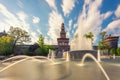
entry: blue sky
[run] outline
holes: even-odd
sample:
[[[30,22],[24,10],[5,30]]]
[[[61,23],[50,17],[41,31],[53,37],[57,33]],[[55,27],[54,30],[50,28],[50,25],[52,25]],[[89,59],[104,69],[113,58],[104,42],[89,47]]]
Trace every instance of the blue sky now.
[[[6,32],[7,31],[9,30],[10,26],[17,27],[19,27],[27,31],[28,31],[31,36],[32,40],[32,43],[36,42],[38,39],[38,37],[41,33],[45,38],[45,43],[48,44],[55,44],[57,43],[57,39],[59,36],[60,28],[62,21],[63,23],[64,21],[67,34],[67,37],[70,37],[70,40],[73,40],[74,36],[75,35],[81,32],[85,33],[89,32],[93,32],[94,34],[94,45],[97,45],[98,41],[100,41],[100,37],[99,33],[104,30],[108,32],[108,34],[111,34],[116,36],[120,36],[120,0],[0,0],[0,22],[1,26],[0,31],[3,31],[5,27]],[[119,39],[119,43],[120,45],[120,41]]]

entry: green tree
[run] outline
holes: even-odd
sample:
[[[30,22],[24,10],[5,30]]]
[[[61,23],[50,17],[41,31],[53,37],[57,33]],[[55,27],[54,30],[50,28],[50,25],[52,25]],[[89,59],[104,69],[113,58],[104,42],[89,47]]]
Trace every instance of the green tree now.
[[[104,31],[100,33],[102,40],[103,41],[106,37],[107,36],[106,33],[108,32]]]
[[[49,49],[54,50],[55,50],[54,47],[53,47],[49,45],[44,45],[44,37],[41,35],[40,34],[38,42],[39,48],[38,47],[35,51],[36,55],[40,55],[47,56],[49,51]]]
[[[117,54],[120,55],[120,48],[117,48]]]
[[[39,48],[38,47],[35,51],[36,55],[43,55],[47,54],[46,49],[44,45],[44,37],[41,35],[40,34],[38,42]]]
[[[44,38],[41,34],[39,37],[38,43],[41,48],[45,47],[44,46]]]
[[[53,46],[49,45],[45,46],[45,47],[47,50],[52,49],[50,50],[55,50],[55,48]]]
[[[105,43],[105,41],[99,41],[98,45],[98,49],[102,50],[106,49],[110,49],[109,48],[108,44]]]
[[[9,56],[12,52],[13,41],[14,41],[12,37],[8,36],[3,36],[1,37],[0,38],[0,53],[7,56],[8,54]]]
[[[18,27],[10,27],[9,34],[10,36],[14,38],[13,47],[12,46],[12,51],[14,51],[16,44],[24,44],[26,42],[30,42],[31,40],[30,36],[27,31],[24,30]]]
[[[106,45],[105,39],[107,35],[105,34],[108,32],[104,31],[100,33],[102,39],[103,40],[99,41],[98,45],[98,49],[104,50],[105,49],[109,49],[109,47],[107,43]]]
[[[112,55],[117,53],[115,52],[117,52],[115,48],[112,48],[110,51],[111,56]]]
[[[91,44],[92,44],[93,38],[94,36],[92,32],[88,32],[90,33],[84,35],[85,37],[91,40]]]

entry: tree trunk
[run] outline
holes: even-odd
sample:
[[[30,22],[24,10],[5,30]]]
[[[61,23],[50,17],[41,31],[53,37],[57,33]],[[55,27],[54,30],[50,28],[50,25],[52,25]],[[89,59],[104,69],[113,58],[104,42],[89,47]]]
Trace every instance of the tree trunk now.
[[[16,39],[13,44],[12,51],[14,54],[14,48],[15,50],[16,43],[18,39]]]

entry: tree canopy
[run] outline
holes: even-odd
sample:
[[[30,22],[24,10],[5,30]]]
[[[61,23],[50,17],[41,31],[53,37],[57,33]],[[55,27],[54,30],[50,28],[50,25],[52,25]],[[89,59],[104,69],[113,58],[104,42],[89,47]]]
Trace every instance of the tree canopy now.
[[[24,30],[18,27],[12,27],[11,25],[9,32],[8,32],[10,36],[14,38],[14,40],[16,43],[17,44],[22,44],[31,40],[30,37],[30,36],[27,31]]]
[[[8,36],[4,36],[0,37],[0,54],[5,55],[10,55],[12,52],[12,48],[14,39],[12,37]]]
[[[104,31],[100,33],[102,39],[103,40],[99,41],[98,45],[98,49],[102,49],[101,50],[105,49],[109,49],[109,47],[107,43],[106,44],[105,39],[107,35],[106,36],[107,32],[105,31]]]
[[[44,38],[41,34],[39,37],[38,43],[41,48],[43,48],[44,44]]]
[[[54,47],[49,45],[44,45],[44,37],[41,35],[40,34],[38,42],[39,48],[36,49],[35,52],[38,56],[39,55],[47,56],[47,55],[49,51],[49,49],[54,50]]]
[[[13,46],[13,52],[16,45],[17,44],[24,44],[26,42],[30,42],[31,40],[30,36],[27,31],[24,30],[18,27],[12,27],[11,25],[9,32],[8,32],[10,36],[14,39]]]
[[[102,41],[106,38],[107,34],[106,36],[107,32],[105,31],[104,31],[100,32],[100,33],[102,40]]]
[[[86,38],[93,39],[94,36],[92,32],[88,32],[90,33],[84,35]]]
[[[92,32],[88,32],[90,33],[84,35],[84,37],[85,37],[91,40],[91,44],[92,44],[93,38],[94,36]]]

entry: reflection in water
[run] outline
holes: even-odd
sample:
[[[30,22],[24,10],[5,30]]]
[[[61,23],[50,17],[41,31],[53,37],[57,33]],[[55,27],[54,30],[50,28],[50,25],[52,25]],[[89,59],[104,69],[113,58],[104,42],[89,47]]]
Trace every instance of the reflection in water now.
[[[40,73],[39,71],[40,79],[43,80],[62,80],[60,79],[64,78],[70,74],[70,68],[69,63],[58,64],[52,65],[50,63],[46,63],[45,65],[45,63],[41,63],[39,66],[39,69]]]
[[[2,80],[4,80],[4,77],[6,80],[6,77],[12,80],[39,80],[39,76],[38,72],[39,72],[36,67],[38,65],[35,63],[31,62],[31,60],[26,60],[28,61],[22,62],[19,64],[15,65],[12,67],[11,67],[5,71],[1,73],[3,74],[0,74],[0,78],[2,78]]]

